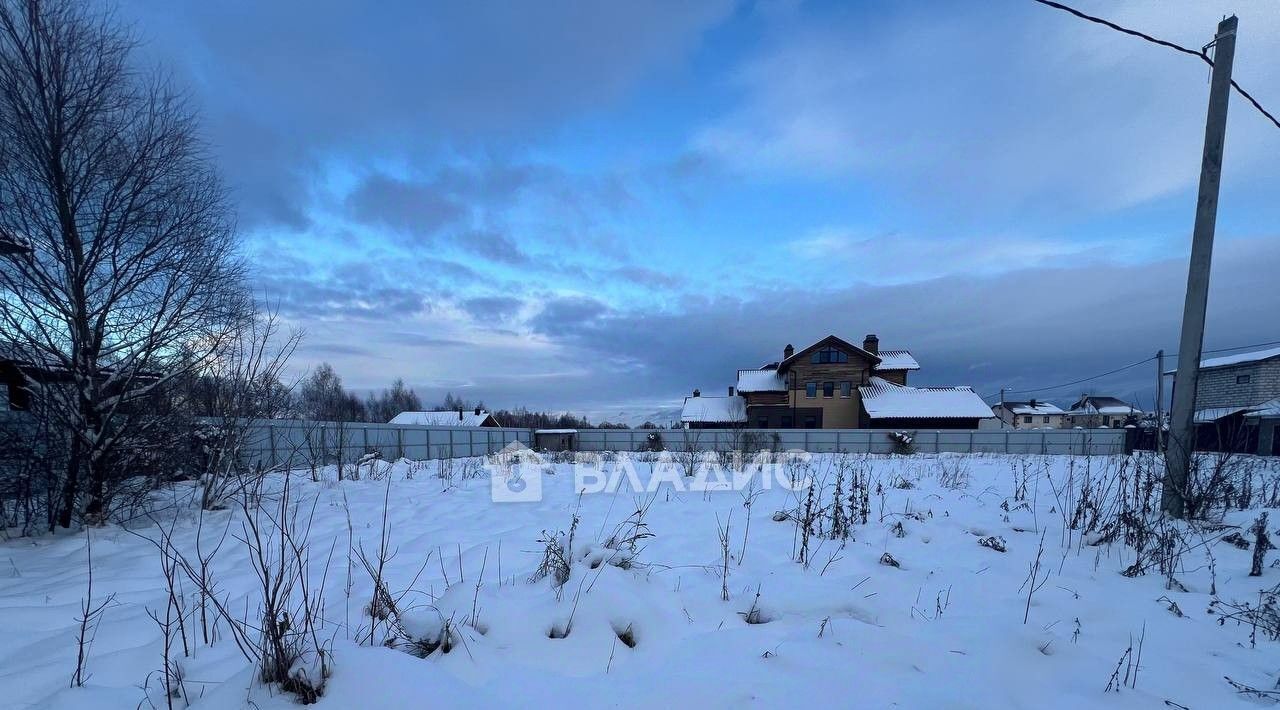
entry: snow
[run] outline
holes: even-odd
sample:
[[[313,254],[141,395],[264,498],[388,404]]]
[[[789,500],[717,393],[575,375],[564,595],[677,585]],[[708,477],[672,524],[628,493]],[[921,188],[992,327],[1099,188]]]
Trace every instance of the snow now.
[[[1247,418],[1267,418],[1280,417],[1280,397],[1259,405],[1244,416]]]
[[[858,388],[861,396],[862,405],[872,419],[891,418],[989,418],[993,416],[991,408],[970,387],[951,387],[921,388],[902,386],[877,377],[872,377],[869,384]]]
[[[1205,359],[1201,360],[1200,369],[1206,369],[1223,367],[1260,361],[1280,357],[1280,347],[1254,351],[1219,357]],[[1164,374],[1176,374],[1176,370],[1170,370]]]
[[[881,362],[874,367],[875,371],[898,370],[920,370],[920,365],[908,350],[882,350],[875,354],[881,359]]]
[[[486,411],[482,411],[477,415],[473,410],[460,413],[456,411],[405,411],[395,416],[389,423],[394,424],[401,424],[424,425],[442,427],[475,427],[482,426],[484,421],[491,415]]]
[[[1248,407],[1216,407],[1196,410],[1194,414],[1194,424],[1208,424],[1248,409]]]
[[[762,369],[758,370],[738,370],[737,392],[783,392],[787,390],[786,381],[781,377],[776,369]]]
[[[533,432],[536,434],[573,434],[578,433],[578,429],[538,429]]]
[[[320,483],[295,475],[295,497],[303,512],[315,510],[310,537],[312,563],[327,571],[323,636],[332,651],[333,672],[316,709],[427,707],[791,707],[1006,708],[1273,708],[1234,692],[1223,676],[1265,689],[1275,686],[1280,645],[1259,633],[1252,648],[1249,629],[1209,611],[1211,583],[1221,600],[1258,603],[1259,591],[1280,584],[1280,568],[1266,567],[1261,578],[1246,576],[1252,552],[1218,542],[1218,534],[1190,534],[1175,590],[1157,570],[1132,578],[1120,574],[1135,561],[1133,548],[1067,527],[1073,506],[1057,498],[1088,476],[1098,480],[1134,471],[1140,457],[970,456],[817,456],[809,463],[829,496],[837,467],[851,461],[873,481],[869,521],[855,524],[851,541],[813,538],[810,566],[795,563],[796,525],[777,511],[795,511],[800,495],[775,486],[753,496],[735,491],[692,493],[665,487],[653,495],[644,521],[651,532],[628,569],[609,564],[605,541],[637,507],[633,491],[579,495],[570,464],[546,464],[541,502],[495,504],[486,478],[441,481],[435,463],[377,462],[388,480],[336,480],[331,466]],[[155,522],[142,517],[128,526],[0,542],[0,694],[4,707],[63,709],[166,707],[156,681],[161,655],[160,635],[146,611],[166,608]],[[352,628],[363,624],[372,586],[360,567],[348,578],[347,549],[378,548],[385,503],[393,559],[386,566],[387,587],[402,598],[413,626],[425,631],[442,618],[464,619],[477,609],[478,625],[460,625],[458,647],[421,658],[390,647],[356,643]],[[223,637],[209,645],[193,641],[191,658],[180,658],[194,709],[295,709],[292,697],[260,685],[223,626]],[[202,529],[181,485],[155,514],[188,556],[200,537],[209,551],[227,529],[240,534],[239,512],[206,512]],[[67,688],[75,660],[75,623],[86,588],[86,541],[92,538],[95,600],[114,593],[88,653],[86,687]],[[211,565],[221,593],[235,612],[251,615],[257,601],[244,547],[230,536]],[[550,579],[528,582],[540,559],[544,531],[567,530],[578,516],[571,573],[559,596]],[[1123,653],[1143,639],[1136,687],[1103,692]],[[1043,539],[1046,582],[1029,600],[1022,586]],[[1247,526],[1258,510],[1230,511],[1227,530]],[[729,527],[727,580],[716,525]],[[554,640],[546,632],[573,617],[571,634]],[[754,604],[767,624],[744,622]],[[633,649],[618,639],[628,629],[636,642]],[[1025,478],[1025,496],[1014,496],[1019,475]],[[879,563],[887,553],[900,567]]]
[[[1056,405],[1045,402],[1036,402],[1034,406],[1027,402],[1004,402],[1005,407],[1015,414],[1020,415],[1055,415],[1064,414],[1064,410]]]
[[[745,401],[741,396],[708,396],[686,397],[681,416],[681,422],[700,423],[733,423],[746,421]]]

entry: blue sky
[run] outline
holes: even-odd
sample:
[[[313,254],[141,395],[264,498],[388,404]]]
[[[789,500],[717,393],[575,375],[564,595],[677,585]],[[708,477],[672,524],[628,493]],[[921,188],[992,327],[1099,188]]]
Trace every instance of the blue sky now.
[[[296,364],[332,363],[350,386],[379,388],[398,376],[434,397],[449,390],[496,405],[567,409],[608,417],[667,409],[695,386],[710,392],[730,384],[735,370],[775,359],[785,343],[805,344],[832,332],[853,339],[876,331],[885,347],[910,347],[922,364],[921,383],[972,385],[982,391],[1063,383],[1129,362],[1175,344],[1207,95],[1207,68],[1193,60],[1022,0],[982,3],[662,2],[640,3],[169,3],[129,0],[120,11],[144,39],[143,59],[163,64],[192,93],[210,146],[236,201],[257,290],[307,335]],[[1231,108],[1208,341],[1210,348],[1280,340],[1271,267],[1277,262],[1280,132],[1237,99]],[[1235,77],[1272,109],[1280,108],[1280,9],[1262,2],[1081,2],[1080,7],[1186,45],[1200,47],[1228,9],[1242,18]],[[1085,388],[1150,398],[1154,374],[1132,371]],[[1048,394],[1069,399],[1079,387]]]

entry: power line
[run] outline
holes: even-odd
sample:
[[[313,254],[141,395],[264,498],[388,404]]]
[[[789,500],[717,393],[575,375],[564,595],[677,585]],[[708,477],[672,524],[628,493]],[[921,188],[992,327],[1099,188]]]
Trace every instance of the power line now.
[[[1018,393],[1025,394],[1059,389],[1070,386],[1080,384],[1118,373],[1155,360],[1155,355],[1131,364],[1096,375],[1056,385],[1029,389],[1005,389],[1005,393]],[[983,398],[988,398],[995,395],[988,395]]]
[[[1212,67],[1215,61],[1205,52],[1210,45],[1198,51],[1131,29],[1119,25],[1102,18],[1089,15],[1066,5],[1052,0],[1033,0],[1034,2],[1066,12],[1081,19],[1104,26],[1110,29],[1186,54],[1198,57]],[[1268,111],[1247,91],[1233,79],[1229,82],[1233,88],[1257,110],[1280,129],[1280,119]]]
[[[1057,385],[1027,389],[1013,389],[1007,388],[1003,391],[1007,394],[1013,393],[1026,394],[1059,389],[1095,380],[1125,371],[1150,362],[1156,360],[1156,355],[1100,374]],[[1272,346],[1280,346],[1280,341],[1266,342],[1207,350],[1203,351],[1203,354],[1208,354]],[[981,396],[985,400],[998,396],[999,392]],[[1177,358],[1177,353],[1165,353],[1166,358]]]

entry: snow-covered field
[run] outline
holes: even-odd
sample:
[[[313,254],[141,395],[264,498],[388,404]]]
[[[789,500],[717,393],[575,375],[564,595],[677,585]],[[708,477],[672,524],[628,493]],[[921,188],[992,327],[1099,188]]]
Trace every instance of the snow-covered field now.
[[[324,592],[317,637],[331,659],[320,707],[526,706],[541,707],[789,706],[941,708],[1256,707],[1272,701],[1239,693],[1224,677],[1260,689],[1276,688],[1280,648],[1268,629],[1223,619],[1232,604],[1266,604],[1280,577],[1272,552],[1260,577],[1248,577],[1253,554],[1219,538],[1247,530],[1273,492],[1253,490],[1253,509],[1214,514],[1230,527],[1144,524],[1141,501],[1159,502],[1150,459],[1008,456],[819,456],[802,470],[819,484],[809,489],[693,492],[664,485],[655,493],[577,494],[571,463],[550,465],[539,503],[495,503],[479,461],[453,463],[452,481],[441,479],[437,462],[380,464],[356,480],[312,482],[308,471],[294,474],[289,493],[302,524],[310,518],[305,557],[313,595]],[[159,498],[152,518],[66,535],[10,540],[0,546],[0,706],[18,708],[165,707],[161,622],[169,605],[157,540],[169,526],[176,551],[195,562],[198,535],[220,606],[249,626],[260,625],[261,587],[244,543],[243,510],[198,513],[187,486]],[[259,683],[227,624],[206,600],[204,625],[218,638],[205,644],[199,590],[180,568],[176,574],[184,630],[170,614],[172,664],[183,676],[174,707],[289,707],[295,697]],[[372,578],[358,558],[360,549],[375,567],[384,530],[392,553],[383,575],[398,612],[371,629]],[[83,687],[71,687],[91,547],[94,606],[110,599],[90,629]],[[1275,465],[1253,459],[1249,474],[1260,488],[1277,483]],[[570,567],[533,580],[549,549],[562,551]],[[270,479],[261,510],[275,511],[284,476]],[[448,651],[436,647],[448,621]]]

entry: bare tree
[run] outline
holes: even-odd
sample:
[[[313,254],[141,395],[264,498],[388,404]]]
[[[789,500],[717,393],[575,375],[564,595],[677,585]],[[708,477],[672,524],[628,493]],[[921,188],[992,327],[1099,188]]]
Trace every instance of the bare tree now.
[[[39,389],[67,435],[69,451],[57,522],[68,527],[77,512],[91,521],[104,516],[112,478],[133,465],[129,457],[151,455],[133,444],[162,424],[146,408],[177,378],[205,364],[238,328],[250,307],[223,188],[197,140],[195,118],[183,97],[153,72],[140,71],[130,63],[135,40],[115,24],[110,12],[80,0],[0,0],[0,238],[24,244],[29,250],[0,262],[0,337],[14,342],[44,369],[65,373],[65,385]]]

